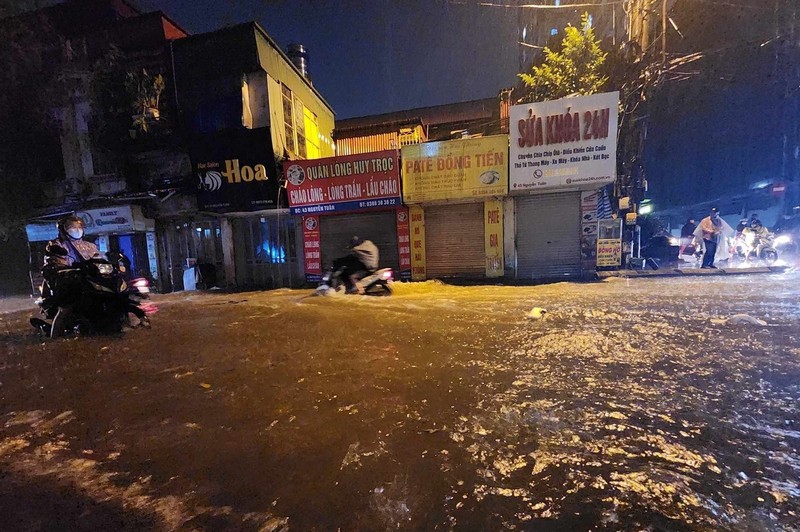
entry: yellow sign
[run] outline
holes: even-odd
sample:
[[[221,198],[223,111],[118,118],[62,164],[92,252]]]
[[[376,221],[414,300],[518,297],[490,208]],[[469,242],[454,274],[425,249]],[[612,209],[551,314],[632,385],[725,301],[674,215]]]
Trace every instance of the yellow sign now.
[[[425,240],[424,213],[421,207],[413,206],[409,208],[410,224],[410,232],[412,280],[426,280]]]
[[[508,193],[508,136],[501,135],[479,138],[444,141],[403,146],[401,150],[402,166],[403,201],[407,203],[419,203],[455,199],[503,196]]]
[[[484,205],[485,241],[486,265],[486,277],[501,277],[504,273],[503,230],[503,202],[500,200],[486,200]]]
[[[621,265],[622,247],[621,239],[597,239],[597,254],[596,267],[612,267]]]

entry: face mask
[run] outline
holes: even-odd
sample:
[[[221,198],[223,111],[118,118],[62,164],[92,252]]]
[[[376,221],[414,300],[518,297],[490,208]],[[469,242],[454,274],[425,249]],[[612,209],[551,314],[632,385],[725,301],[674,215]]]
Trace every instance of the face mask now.
[[[83,229],[77,228],[71,228],[67,230],[67,232],[70,237],[71,238],[75,240],[81,239],[84,233]]]

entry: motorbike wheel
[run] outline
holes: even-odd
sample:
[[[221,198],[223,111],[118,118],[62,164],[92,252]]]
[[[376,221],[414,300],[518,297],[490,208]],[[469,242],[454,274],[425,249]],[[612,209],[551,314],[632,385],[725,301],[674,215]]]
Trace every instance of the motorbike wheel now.
[[[762,259],[766,264],[771,265],[777,261],[778,257],[777,252],[773,249],[766,249],[762,251],[761,256]]]

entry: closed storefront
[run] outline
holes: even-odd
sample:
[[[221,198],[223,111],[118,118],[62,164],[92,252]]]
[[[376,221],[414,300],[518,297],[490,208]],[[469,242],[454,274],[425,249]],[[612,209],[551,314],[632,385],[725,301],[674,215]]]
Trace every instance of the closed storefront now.
[[[510,190],[514,200],[514,236],[516,278],[522,280],[548,279],[591,275],[595,270],[595,252],[598,212],[598,189],[614,181],[616,176],[616,147],[618,116],[618,92],[511,106],[510,121],[518,127],[510,127]]]
[[[456,140],[403,146],[403,196],[406,203],[411,204],[411,243],[413,279],[498,277],[503,275],[503,211],[501,198],[508,193],[507,167],[508,137],[503,135],[480,138]]]
[[[517,278],[527,280],[581,275],[581,237],[580,192],[573,192],[519,197],[515,198],[516,226]]]
[[[464,277],[484,277],[486,273],[485,259],[484,204],[482,202],[456,205],[438,206],[424,208],[425,224],[425,247],[427,278]]]
[[[335,215],[320,217],[321,259],[323,269],[329,268],[332,264],[333,260],[347,254],[346,246],[353,236],[370,240],[379,248],[380,267],[390,267],[398,271],[400,267],[398,248],[398,238],[395,210],[390,211]]]
[[[411,264],[408,229],[409,225],[408,212],[401,204],[398,153],[392,150],[355,155],[293,162],[286,165],[287,189],[291,212],[302,225],[302,243],[305,277],[308,282],[318,282],[324,270],[332,266],[333,260],[348,254],[347,245],[353,236],[372,241],[379,249],[379,267],[390,267],[395,270],[397,278],[410,278]]]

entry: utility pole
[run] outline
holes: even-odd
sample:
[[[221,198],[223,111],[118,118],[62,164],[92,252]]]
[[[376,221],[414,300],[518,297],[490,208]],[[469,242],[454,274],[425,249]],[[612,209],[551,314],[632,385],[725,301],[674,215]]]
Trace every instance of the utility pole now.
[[[662,8],[661,19],[662,33],[661,37],[662,45],[662,64],[666,65],[666,42],[667,20],[667,0],[662,0]]]

